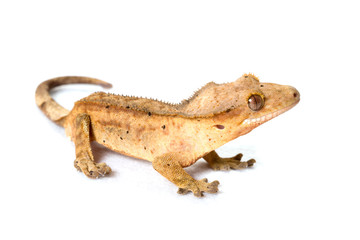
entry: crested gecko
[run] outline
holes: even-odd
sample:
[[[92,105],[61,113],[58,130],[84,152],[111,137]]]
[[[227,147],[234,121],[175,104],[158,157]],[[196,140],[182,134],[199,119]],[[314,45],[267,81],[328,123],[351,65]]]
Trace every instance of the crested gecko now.
[[[104,163],[95,162],[92,152],[90,142],[95,141],[110,149],[125,155],[146,160],[152,162],[153,168],[179,188],[178,193],[183,194],[191,191],[197,197],[203,196],[203,192],[214,193],[218,191],[219,181],[208,182],[207,179],[197,180],[190,176],[183,168],[191,165],[201,158],[205,159],[213,170],[241,169],[252,166],[256,160],[241,161],[242,153],[226,159],[221,157],[214,151],[224,144],[240,136],[248,133],[253,129],[295,106],[300,100],[300,93],[294,87],[270,83],[262,83],[254,74],[245,74],[234,82],[219,84],[210,82],[196,92],[191,98],[184,100],[178,104],[171,104],[151,99],[118,95],[101,92],[94,93],[76,102],[72,110],[67,110],[53,100],[49,92],[54,87],[65,84],[81,83],[96,84],[108,88],[112,85],[108,83],[94,78],[69,76],[54,78],[41,83],[37,88],[35,96],[37,105],[48,118],[57,124],[65,128],[66,135],[74,142],[76,157],[73,165],[91,179],[111,173],[111,168]]]

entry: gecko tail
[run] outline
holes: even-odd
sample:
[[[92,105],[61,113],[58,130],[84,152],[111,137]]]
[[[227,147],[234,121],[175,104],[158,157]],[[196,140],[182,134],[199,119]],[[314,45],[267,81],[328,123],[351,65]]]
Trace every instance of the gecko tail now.
[[[109,83],[93,78],[74,76],[66,76],[64,77],[60,77],[51,79],[43,82],[37,87],[35,95],[36,104],[40,109],[47,117],[58,125],[63,126],[66,117],[70,111],[66,109],[56,102],[50,95],[50,90],[58,86],[68,84],[91,84],[100,85],[105,88],[109,88],[113,86]]]

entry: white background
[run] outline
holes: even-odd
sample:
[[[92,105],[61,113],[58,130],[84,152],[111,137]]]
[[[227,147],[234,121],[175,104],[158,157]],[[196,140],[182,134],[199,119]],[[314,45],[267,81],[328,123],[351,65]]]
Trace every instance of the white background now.
[[[1,1],[0,5],[1,157],[0,239],[185,239],[359,239],[360,211],[359,184],[360,180],[359,133],[359,67],[360,60],[359,7],[355,1],[218,1],[75,1]],[[89,179],[73,168],[74,146],[66,137],[63,130],[45,118],[35,105],[34,92],[40,81],[59,76],[76,75],[95,77],[113,83],[114,87],[110,92],[155,98],[177,103],[211,80],[219,83],[232,81],[249,72],[253,72],[264,82],[292,85],[301,92],[301,101],[295,108],[219,149],[221,156],[230,156],[242,151],[245,159],[257,158],[255,168],[236,171],[212,171],[202,159],[186,170],[194,177],[220,181],[219,192],[199,199],[190,194],[184,196],[176,194],[177,188],[154,170],[151,163],[122,156],[94,144],[95,157],[111,166],[114,172],[108,177],[96,180]],[[52,94],[58,102],[70,109],[74,101],[102,88],[76,85],[60,88]]]

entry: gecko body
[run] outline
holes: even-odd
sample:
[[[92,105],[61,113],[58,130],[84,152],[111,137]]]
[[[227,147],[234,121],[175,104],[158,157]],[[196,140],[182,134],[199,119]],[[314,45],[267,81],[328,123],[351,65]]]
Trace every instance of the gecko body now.
[[[234,82],[221,84],[209,83],[195,93],[192,97],[177,104],[170,104],[155,100],[144,98],[130,97],[100,92],[95,93],[76,102],[72,110],[68,111],[53,100],[49,93],[50,89],[63,84],[80,83],[98,84],[108,88],[112,85],[97,79],[82,77],[63,77],[51,79],[40,84],[36,92],[36,102],[39,107],[52,121],[65,128],[65,132],[75,144],[76,156],[74,163],[75,167],[89,177],[94,178],[108,174],[112,170],[104,163],[96,163],[92,154],[90,142],[95,141],[119,153],[152,162],[154,169],[179,187],[179,193],[193,192],[195,196],[202,196],[204,192],[214,193],[218,191],[218,180],[208,183],[207,179],[195,180],[182,168],[192,165],[200,158],[204,158],[214,170],[242,169],[254,165],[255,160],[241,161],[241,153],[231,158],[221,158],[214,150],[234,139],[249,132],[256,127],[288,110],[297,104],[301,98],[299,92],[293,87],[270,83],[260,83],[257,77],[251,74],[245,74]]]

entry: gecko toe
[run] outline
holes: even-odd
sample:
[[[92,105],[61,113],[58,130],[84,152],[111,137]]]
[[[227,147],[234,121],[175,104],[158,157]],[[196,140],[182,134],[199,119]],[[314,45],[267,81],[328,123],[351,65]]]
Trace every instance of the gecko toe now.
[[[248,168],[249,167],[250,167],[254,165],[255,162],[256,164],[256,160],[255,159],[251,159],[247,161]]]
[[[243,154],[240,153],[233,157],[234,160],[239,160],[240,162],[241,158],[242,160]]]
[[[99,173],[95,171],[91,171],[93,170],[89,171],[89,173],[88,177],[93,178],[98,178],[99,177]]]
[[[96,163],[91,160],[84,158],[79,158],[74,161],[74,165],[76,169],[84,173],[87,177],[95,179],[110,173],[111,172],[111,168],[104,163]]]
[[[187,194],[190,190],[183,188],[179,188],[177,192],[179,194],[183,195]]]
[[[101,176],[105,176],[105,175],[110,173],[112,171],[110,167],[104,163],[98,163],[100,164],[96,164],[97,168],[97,170]]]
[[[74,167],[79,171],[81,171],[81,169],[78,165],[79,161],[78,163],[78,160],[74,160]]]
[[[207,178],[206,178],[199,180],[195,180],[195,181],[191,183],[186,186],[179,188],[177,193],[180,194],[186,194],[190,192],[191,191],[195,197],[202,197],[204,196],[203,192],[210,193],[214,193],[218,192],[218,189],[219,181],[217,181],[217,180],[210,183],[209,183]]]
[[[210,166],[215,170],[224,170],[226,171],[232,169],[236,170],[241,169],[247,168],[248,167],[253,166],[256,161],[253,159],[251,159],[245,162],[241,161],[243,154],[240,153],[233,157],[227,158],[222,158],[218,156],[212,159],[210,163],[209,161]]]

